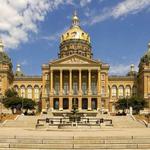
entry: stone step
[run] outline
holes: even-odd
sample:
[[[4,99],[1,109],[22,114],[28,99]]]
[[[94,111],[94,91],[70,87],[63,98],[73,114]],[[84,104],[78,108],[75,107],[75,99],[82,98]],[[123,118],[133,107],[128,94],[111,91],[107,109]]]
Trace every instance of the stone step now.
[[[5,148],[0,148],[0,150],[50,150],[48,149],[31,149],[27,148],[29,149],[21,148],[7,148],[3,149]],[[137,150],[135,149],[120,149],[123,150]],[[65,149],[52,149],[55,150],[67,150]],[[76,149],[77,150],[88,150],[86,149]],[[103,150],[113,150],[111,149],[100,149]],[[145,149],[136,149],[139,150],[145,150]],[[91,149],[94,150],[100,150],[98,149]],[[74,149],[76,148],[72,149],[69,150],[76,150]],[[112,149],[115,150],[120,150],[118,149]],[[147,150],[150,150],[150,149],[146,149]]]
[[[90,143],[82,144],[57,144],[59,143],[55,144],[29,144],[13,143],[0,143],[0,148],[9,148],[18,149],[16,148],[25,149],[146,149],[150,148],[150,144],[88,144]]]
[[[115,140],[111,139],[106,140],[98,139],[100,140],[95,139],[97,140],[83,139],[85,140],[77,139],[72,140],[68,139],[70,140],[53,139],[0,139],[0,143],[11,143],[9,144],[13,143],[28,144],[58,144],[56,143],[61,144],[87,144],[85,143],[92,144],[150,144],[150,139],[124,139],[120,140],[122,139],[116,139],[118,140],[114,139]]]

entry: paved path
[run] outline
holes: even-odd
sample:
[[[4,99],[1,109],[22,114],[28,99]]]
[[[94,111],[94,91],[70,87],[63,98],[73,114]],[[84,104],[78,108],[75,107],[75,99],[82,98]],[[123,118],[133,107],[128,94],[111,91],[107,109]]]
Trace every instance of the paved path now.
[[[50,131],[43,130],[39,130],[28,128],[25,129],[21,128],[6,128],[1,127],[0,130],[0,136],[4,135],[5,136],[15,136],[13,135],[20,136],[150,136],[150,128],[127,128],[103,129],[95,130],[91,129],[83,130],[60,130],[62,129],[54,130],[48,130]]]

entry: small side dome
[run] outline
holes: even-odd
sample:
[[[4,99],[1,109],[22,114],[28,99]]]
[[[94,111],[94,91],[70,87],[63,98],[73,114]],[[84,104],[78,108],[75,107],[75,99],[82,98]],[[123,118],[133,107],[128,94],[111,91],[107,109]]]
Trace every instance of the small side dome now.
[[[141,59],[141,63],[150,63],[150,41],[148,44],[148,50],[145,54]]]
[[[136,73],[134,64],[131,64],[130,69],[130,70],[127,74],[127,76],[136,76],[137,75],[137,71]]]
[[[23,72],[21,70],[21,65],[19,64],[17,64],[16,71],[14,75],[18,77],[24,76]]]

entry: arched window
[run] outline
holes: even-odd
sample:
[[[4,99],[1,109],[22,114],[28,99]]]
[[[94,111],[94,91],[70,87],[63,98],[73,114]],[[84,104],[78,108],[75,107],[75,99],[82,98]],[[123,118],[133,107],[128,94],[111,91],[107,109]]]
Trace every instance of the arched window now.
[[[35,86],[34,89],[34,97],[35,99],[39,99],[40,92],[38,91],[40,91],[38,86]]]
[[[15,84],[14,89],[18,94],[19,90],[19,89],[17,85],[16,86]]]
[[[132,91],[132,95],[135,96],[136,96],[137,92],[137,87],[135,86],[133,86]]]
[[[21,97],[25,98],[25,86],[23,84],[21,87]]]
[[[114,84],[114,86],[112,86],[112,96],[115,97],[117,96],[117,88]]]
[[[118,93],[119,97],[123,97],[124,95],[124,89],[122,85],[120,87],[119,85]]]
[[[125,89],[125,94],[126,98],[127,96],[131,96],[131,88],[128,84]]]
[[[27,97],[30,99],[32,99],[32,88],[33,87],[29,86],[27,88]]]

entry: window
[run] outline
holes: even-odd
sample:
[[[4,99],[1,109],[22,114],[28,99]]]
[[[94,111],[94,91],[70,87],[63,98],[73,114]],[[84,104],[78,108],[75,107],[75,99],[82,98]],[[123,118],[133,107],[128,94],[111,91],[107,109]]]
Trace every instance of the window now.
[[[14,89],[18,94],[19,90],[19,89],[17,85],[16,86],[15,84]]]
[[[64,85],[64,94],[67,95],[69,90],[69,87],[68,82],[65,82]]]
[[[82,82],[82,91],[83,95],[86,95],[87,93],[87,82]]]
[[[25,86],[21,86],[21,97],[25,98]]]
[[[32,87],[30,86],[28,86],[27,91],[27,97],[30,99],[32,99]]]
[[[78,93],[78,83],[77,82],[73,82],[73,94],[77,95]]]
[[[112,96],[115,97],[117,96],[117,87],[116,86],[112,86]]]
[[[124,90],[123,86],[119,86],[119,92],[118,90],[119,97],[123,97],[124,95]]]
[[[101,76],[101,80],[105,80],[105,75],[103,73]]]
[[[34,97],[35,99],[39,99],[39,95],[40,91],[39,93],[39,87],[37,86],[35,86],[34,91]]]
[[[131,96],[131,89],[129,85],[127,87],[126,85],[125,94],[126,98],[127,96]]]

